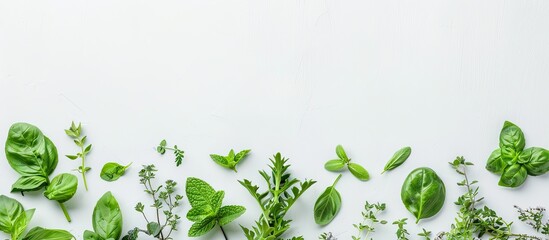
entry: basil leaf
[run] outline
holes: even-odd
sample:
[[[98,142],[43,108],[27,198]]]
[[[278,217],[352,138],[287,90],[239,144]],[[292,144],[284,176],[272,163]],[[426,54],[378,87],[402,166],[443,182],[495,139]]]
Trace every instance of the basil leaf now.
[[[319,197],[315,203],[314,208],[314,218],[316,223],[320,225],[325,225],[331,222],[335,217],[341,208],[341,202],[342,202],[340,194],[335,188],[335,186],[341,177],[343,175],[339,174],[339,175],[331,186],[325,189],[325,190]]]
[[[132,163],[129,164],[125,166],[119,164],[114,162],[107,162],[103,167],[101,171],[100,176],[103,180],[111,182],[114,181],[118,180],[119,178],[125,174],[126,169],[130,167]]]
[[[532,147],[527,149],[523,151],[519,157],[519,161],[524,163],[523,167],[524,166],[527,171],[528,175],[534,176],[538,176],[547,173],[549,170],[549,151],[545,149],[536,147]]]
[[[506,121],[500,133],[500,143],[499,143],[501,151],[501,156],[503,160],[509,165],[515,163],[520,153],[525,147],[525,140],[524,135],[522,131],[519,127],[512,123],[508,121]]]
[[[409,175],[408,175],[403,184],[401,190],[401,199],[405,206],[416,218],[416,224],[421,219],[429,218],[437,214],[444,204],[446,192],[444,183],[433,169],[425,167],[414,169]]]
[[[361,166],[361,165],[354,163],[349,163],[348,166],[349,171],[357,178],[360,180],[365,181],[369,180],[370,178],[369,174],[366,169]]]
[[[85,230],[84,234],[83,235],[83,240],[104,240],[104,238],[103,238],[96,233],[88,230]]]
[[[0,231],[2,231],[9,234],[13,233],[14,224],[18,217],[23,213],[24,213],[24,209],[22,205],[16,200],[12,198],[8,197],[4,195],[0,195]]]
[[[19,215],[14,223],[13,229],[11,234],[12,238],[12,239],[16,239],[20,238],[26,229],[34,214],[35,210],[36,209],[31,209],[23,212]]]
[[[345,166],[346,162],[340,159],[333,159],[335,160],[330,160],[326,162],[324,166],[326,170],[331,171],[338,171],[342,170]]]
[[[383,172],[380,174],[382,174],[387,171],[394,169],[401,165],[407,160],[411,153],[411,148],[409,147],[405,147],[395,152],[395,153],[385,166]]]
[[[18,179],[12,186],[12,188],[11,192],[22,192],[35,191],[44,188],[48,183],[48,179],[43,176],[35,175],[33,176],[23,176]]]
[[[528,176],[526,168],[520,164],[515,164],[506,168],[503,173],[498,184],[501,186],[515,188],[523,184]]]
[[[485,168],[489,171],[493,173],[495,173],[501,175],[506,167],[508,166],[506,162],[501,158],[501,149],[497,149],[493,151],[489,157]]]
[[[78,183],[77,177],[72,174],[67,173],[63,173],[58,175],[52,179],[51,183],[47,187],[43,195],[48,199],[57,201],[61,203],[65,202],[72,198],[76,192]]]
[[[114,238],[115,239],[119,239],[122,233],[122,229],[123,223],[120,207],[116,199],[110,191],[104,194],[98,201],[94,209],[92,218],[93,228],[95,232],[104,239]]]
[[[24,176],[33,175],[37,175],[47,177],[55,170],[58,160],[57,150],[53,143],[46,137],[42,133],[38,128],[33,125],[26,123],[15,123],[10,128],[5,146],[6,157],[11,167],[20,174]]]
[[[64,230],[51,229],[47,229],[39,227],[32,228],[22,240],[75,240],[76,238],[68,232]]]
[[[219,209],[217,217],[218,217],[218,221],[220,226],[223,226],[231,222],[242,215],[245,211],[246,210],[244,207],[240,206],[232,205],[228,205],[230,206],[224,206]]]

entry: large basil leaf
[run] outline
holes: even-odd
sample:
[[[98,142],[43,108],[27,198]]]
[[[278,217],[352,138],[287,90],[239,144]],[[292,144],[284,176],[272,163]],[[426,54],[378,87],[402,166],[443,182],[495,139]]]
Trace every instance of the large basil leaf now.
[[[510,165],[516,162],[520,152],[524,149],[525,145],[525,140],[524,135],[522,131],[519,127],[512,123],[508,121],[506,121],[500,133],[499,145],[500,145],[502,159],[509,165]]]
[[[99,199],[94,209],[93,214],[93,228],[95,232],[104,239],[109,239],[111,238],[117,240],[119,239],[122,233],[122,228],[123,222],[120,207],[117,201],[111,192],[107,192]]]
[[[72,235],[68,232],[64,230],[51,229],[47,229],[39,227],[32,228],[22,240],[73,240],[75,239],[73,235]]]
[[[15,123],[10,128],[5,146],[6,156],[11,167],[21,175],[37,175],[47,177],[52,173],[57,165],[58,159],[57,149],[54,145],[37,127],[27,123]]]
[[[519,157],[519,162],[522,162],[527,171],[528,175],[537,176],[544,174],[549,171],[549,151],[545,149],[536,147],[532,147],[527,149],[523,151]]]
[[[0,231],[7,233],[12,233],[13,231],[14,225],[18,217],[23,213],[24,213],[24,209],[22,205],[16,200],[7,196],[1,195],[0,198]]]
[[[339,211],[341,207],[342,200],[340,194],[335,187],[342,175],[340,174],[336,179],[333,184],[325,189],[325,190],[319,197],[316,201],[314,207],[314,218],[316,223],[320,225],[325,225],[331,222],[335,217]]]
[[[63,173],[58,175],[52,179],[51,183],[47,187],[43,195],[48,199],[57,201],[61,203],[65,202],[72,198],[76,192],[78,183],[77,177],[72,174],[67,173]]]
[[[405,206],[416,218],[416,224],[421,219],[432,217],[438,213],[444,204],[446,192],[444,183],[432,169],[425,167],[414,169],[405,180],[401,190],[401,198]]]
[[[493,173],[495,173],[501,175],[507,166],[507,164],[501,157],[501,149],[497,149],[493,151],[489,157],[485,168],[489,171]]]
[[[502,175],[498,184],[501,186],[508,187],[512,187],[514,188],[519,186],[523,184],[528,176],[526,168],[520,164],[515,164],[506,168]]]

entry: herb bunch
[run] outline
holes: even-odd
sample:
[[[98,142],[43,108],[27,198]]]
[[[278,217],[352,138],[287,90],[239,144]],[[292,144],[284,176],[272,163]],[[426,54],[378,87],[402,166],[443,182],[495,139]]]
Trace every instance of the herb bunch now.
[[[239,180],[239,183],[245,187],[258,203],[262,212],[255,226],[250,229],[242,226],[242,228],[248,240],[260,240],[267,239],[272,240],[279,239],[290,227],[291,220],[285,219],[285,216],[293,205],[302,194],[313,185],[317,181],[309,180],[301,181],[293,177],[287,171],[290,166],[287,163],[288,159],[283,157],[278,152],[271,161],[270,170],[271,168],[271,175],[263,170],[259,171],[260,174],[264,179],[269,189],[260,193],[259,187],[247,179]],[[303,240],[302,236],[290,238],[293,240]]]
[[[178,231],[177,226],[180,220],[180,216],[174,212],[181,204],[182,196],[175,193],[177,183],[172,180],[166,180],[165,185],[161,185],[157,187],[152,185],[152,180],[155,179],[157,170],[154,165],[145,165],[142,170],[139,171],[140,182],[144,187],[146,193],[150,195],[153,201],[153,203],[149,206],[154,209],[155,215],[153,218],[148,218],[145,213],[145,206],[142,202],[138,202],[135,208],[136,211],[142,214],[147,224],[145,229],[141,229],[137,227],[132,230],[130,230],[123,240],[135,240],[140,232],[153,237],[159,240],[165,240],[174,239],[170,236],[174,231]]]
[[[549,219],[547,222],[543,223],[545,208],[539,207],[523,209],[517,206],[514,206],[517,210],[519,214],[519,220],[520,220],[528,225],[529,225],[539,233],[543,234],[549,237]]]
[[[490,235],[490,239],[511,239],[511,238],[524,240],[529,239],[540,239],[536,237],[523,234],[519,234],[511,232],[511,227],[512,223],[504,220],[493,210],[486,206],[482,207],[480,205],[484,197],[478,197],[479,191],[476,180],[471,181],[467,174],[467,166],[471,166],[474,164],[466,161],[463,157],[458,157],[450,164],[454,170],[465,179],[457,183],[457,185],[466,188],[466,193],[460,196],[455,203],[459,208],[458,215],[454,224],[452,224],[450,231],[439,234],[436,239],[465,239],[472,239],[476,237],[480,238],[485,235]]]
[[[82,178],[86,191],[88,191],[88,187],[86,178],[86,174],[91,168],[85,166],[85,161],[86,157],[92,149],[92,145],[90,144],[86,146],[85,144],[86,142],[87,136],[81,137],[82,129],[81,123],[79,123],[77,127],[73,121],[69,129],[65,129],[65,133],[70,137],[73,138],[74,143],[80,148],[80,152],[76,153],[76,155],[66,155],[66,157],[72,160],[81,159],[81,165],[75,170],[82,174]]]

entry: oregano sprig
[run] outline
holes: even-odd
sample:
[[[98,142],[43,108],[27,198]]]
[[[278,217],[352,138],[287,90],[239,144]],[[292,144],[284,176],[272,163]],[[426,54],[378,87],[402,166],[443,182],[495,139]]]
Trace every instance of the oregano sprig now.
[[[75,171],[81,173],[83,181],[86,191],[88,191],[88,187],[86,178],[86,174],[91,168],[85,166],[86,157],[92,149],[92,144],[86,145],[87,136],[81,137],[82,129],[81,122],[76,126],[73,120],[69,129],[65,129],[65,133],[70,137],[73,138],[75,144],[80,148],[80,152],[76,153],[76,155],[66,155],[66,157],[72,160],[81,159],[81,164]]]
[[[184,151],[180,149],[179,149],[177,145],[172,146],[174,147],[169,147],[167,146],[167,142],[166,140],[162,140],[159,144],[156,149],[158,153],[162,154],[161,155],[165,154],[166,150],[170,150],[174,152],[175,158],[176,166],[180,166],[182,163],[184,156]]]

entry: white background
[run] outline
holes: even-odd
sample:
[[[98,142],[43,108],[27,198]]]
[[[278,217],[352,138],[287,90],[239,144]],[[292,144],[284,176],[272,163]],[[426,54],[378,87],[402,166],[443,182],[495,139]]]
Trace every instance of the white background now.
[[[21,201],[28,208],[38,208],[31,225],[68,229],[81,240],[83,230],[91,228],[91,213],[97,199],[106,191],[113,191],[123,208],[125,231],[145,223],[132,208],[137,201],[149,200],[138,183],[137,173],[141,164],[156,164],[159,169],[158,180],[175,179],[183,187],[186,176],[205,178],[214,188],[226,190],[225,204],[242,204],[249,209],[244,215],[226,228],[232,240],[244,238],[238,224],[249,227],[259,215],[258,206],[237,180],[246,178],[264,187],[257,170],[267,168],[268,158],[278,151],[290,159],[292,173],[299,178],[312,178],[318,181],[293,208],[288,217],[295,220],[286,237],[299,234],[314,240],[322,231],[333,231],[341,239],[349,239],[355,231],[350,224],[361,221],[360,213],[366,200],[387,202],[388,210],[380,216],[391,221],[402,217],[413,218],[400,202],[400,186],[407,174],[416,167],[429,166],[436,170],[447,185],[447,202],[439,215],[416,226],[410,222],[409,231],[415,234],[423,227],[436,232],[449,229],[457,210],[452,202],[464,192],[454,184],[460,180],[447,163],[460,154],[477,165],[471,169],[472,178],[480,180],[481,194],[486,197],[486,203],[509,221],[518,221],[512,205],[549,207],[547,188],[549,176],[530,177],[520,189],[505,189],[497,186],[498,177],[484,170],[485,160],[498,143],[498,134],[505,120],[513,121],[524,130],[528,146],[549,146],[548,110],[549,68],[549,2],[544,0],[447,1],[443,0],[407,1],[263,0],[245,1],[181,0],[173,1],[99,0],[93,1],[74,0],[70,1],[0,1],[0,139],[4,139],[11,124],[18,121],[32,122],[54,141],[60,153],[59,164],[55,174],[69,171],[78,165],[63,156],[78,150],[64,132],[72,120],[81,121],[93,149],[87,163],[94,169],[88,174],[90,191],[80,188],[75,198],[67,204],[74,221],[69,225],[56,205],[37,194],[9,194],[10,186],[19,177],[8,165],[2,149],[0,192]],[[324,162],[335,157],[334,147],[342,143],[351,158],[368,169],[373,177],[369,182],[360,182],[346,172],[337,186],[343,198],[343,206],[337,218],[327,228],[314,225],[312,209],[317,197],[337,176],[323,169]],[[240,165],[238,174],[219,167],[208,158],[210,153],[225,154],[231,149],[252,148],[252,154]],[[125,176],[112,184],[99,179],[100,166],[109,161],[134,164]],[[175,169],[172,155],[160,156],[153,148],[164,138],[186,150],[184,164]],[[402,167],[383,175],[378,174],[395,150],[407,145],[413,148],[412,156]],[[394,239],[394,226],[388,225],[374,235],[374,239]],[[174,239],[185,239],[190,223],[184,220]],[[199,239],[223,239],[217,229]],[[181,215],[190,210],[186,200]],[[528,229],[517,222],[516,231]]]

